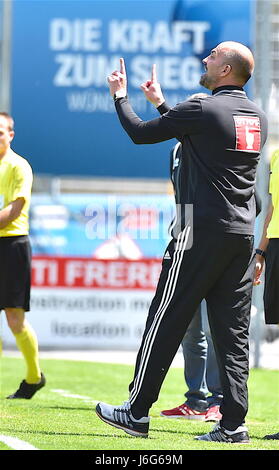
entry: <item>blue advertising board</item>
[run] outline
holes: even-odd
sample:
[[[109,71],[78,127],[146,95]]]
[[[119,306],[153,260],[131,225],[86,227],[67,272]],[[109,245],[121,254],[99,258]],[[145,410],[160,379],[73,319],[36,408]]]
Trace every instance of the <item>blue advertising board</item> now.
[[[169,227],[175,215],[174,199],[172,195],[131,195],[85,194],[63,194],[55,198],[48,195],[33,195],[30,210],[30,232],[33,255],[62,256],[79,256],[103,259],[114,259],[123,258],[128,259],[161,258],[170,239]]]
[[[80,175],[106,177],[168,178],[169,152],[175,140],[153,145],[136,146],[132,143],[119,124],[107,86],[107,75],[119,67],[119,57],[125,57],[128,76],[129,96],[136,112],[142,119],[147,120],[157,116],[157,112],[146,100],[140,89],[141,83],[149,79],[152,64],[157,63],[158,77],[167,100],[171,106],[202,90],[198,80],[202,72],[201,59],[206,57],[211,49],[224,40],[236,40],[251,47],[251,29],[254,0],[128,0],[63,0],[19,0],[13,2],[11,111],[16,123],[16,135],[13,147],[15,151],[28,158],[36,173],[55,175]]]

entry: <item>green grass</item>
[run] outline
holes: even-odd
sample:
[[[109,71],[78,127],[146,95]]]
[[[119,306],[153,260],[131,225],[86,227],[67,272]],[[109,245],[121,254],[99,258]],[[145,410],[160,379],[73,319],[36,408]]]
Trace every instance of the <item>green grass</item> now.
[[[183,369],[171,368],[163,385],[159,399],[151,409],[151,425],[148,439],[134,438],[119,430],[107,425],[98,419],[94,411],[94,403],[81,398],[65,397],[53,391],[55,389],[63,389],[70,393],[86,396],[95,401],[103,401],[113,404],[121,404],[127,397],[127,387],[132,377],[133,367],[126,365],[96,363],[47,359],[41,360],[42,368],[47,378],[47,386],[30,400],[6,400],[6,396],[17,388],[19,382],[24,376],[24,360],[6,357],[1,359],[1,386],[0,393],[1,419],[0,434],[16,437],[42,450],[158,450],[278,450],[278,441],[263,440],[264,435],[279,432],[279,372],[267,370],[251,370],[249,384],[250,407],[247,419],[251,443],[247,445],[237,445],[200,442],[193,440],[195,436],[209,431],[214,424],[182,420],[160,418],[160,410],[175,406],[183,402],[184,386]],[[0,450],[8,450],[8,446],[0,442]]]

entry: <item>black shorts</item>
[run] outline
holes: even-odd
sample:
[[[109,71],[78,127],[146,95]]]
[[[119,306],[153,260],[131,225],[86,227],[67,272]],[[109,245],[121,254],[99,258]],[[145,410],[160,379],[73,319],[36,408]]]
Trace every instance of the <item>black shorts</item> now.
[[[279,238],[270,239],[267,250],[266,255],[265,283],[264,292],[264,297],[265,319],[266,324],[279,324]]]
[[[31,269],[31,248],[28,236],[22,235],[24,236],[0,237],[0,310],[7,308],[23,308],[26,312],[30,310]]]

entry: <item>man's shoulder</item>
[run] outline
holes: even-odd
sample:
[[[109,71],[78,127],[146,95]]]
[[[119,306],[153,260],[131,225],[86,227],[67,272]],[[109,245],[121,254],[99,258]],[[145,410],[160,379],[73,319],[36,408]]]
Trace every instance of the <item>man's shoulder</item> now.
[[[196,112],[200,113],[202,112],[201,99],[199,98],[195,98],[191,99],[188,99],[184,101],[178,103],[173,107],[170,109],[169,113],[166,113],[166,116],[171,115],[175,112],[176,113],[182,113],[182,114],[195,111]]]
[[[14,167],[22,168],[25,169],[29,169],[32,171],[31,165],[30,164],[27,160],[27,159],[18,154],[11,149],[8,155],[8,160],[10,164]]]
[[[262,119],[267,120],[266,114],[255,101],[251,100],[246,94],[245,92],[229,92],[225,93],[220,92],[201,100],[202,105],[206,105],[203,108],[204,111],[208,109],[213,110],[215,109],[217,113],[222,109],[232,109],[233,113],[237,109],[241,110],[241,113],[246,110],[255,113],[261,117]]]
[[[266,117],[266,113],[265,112],[257,103],[247,96],[246,95],[246,100],[252,108],[253,107],[256,111],[257,109],[258,114],[263,114],[261,115]]]

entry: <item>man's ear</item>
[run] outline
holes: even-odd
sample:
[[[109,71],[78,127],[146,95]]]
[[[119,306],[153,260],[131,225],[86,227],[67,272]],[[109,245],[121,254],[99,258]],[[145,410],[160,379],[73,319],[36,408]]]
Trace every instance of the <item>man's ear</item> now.
[[[13,140],[15,133],[14,131],[11,131],[9,132],[10,136],[10,142]]]
[[[227,76],[232,70],[232,66],[228,64],[227,64],[223,66],[222,75],[223,76]]]

